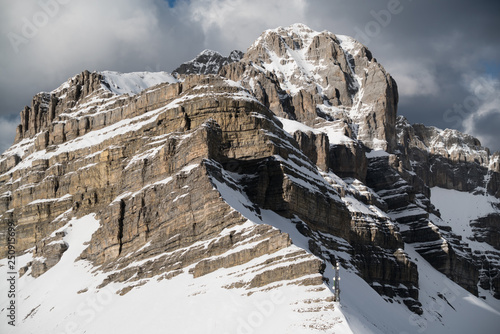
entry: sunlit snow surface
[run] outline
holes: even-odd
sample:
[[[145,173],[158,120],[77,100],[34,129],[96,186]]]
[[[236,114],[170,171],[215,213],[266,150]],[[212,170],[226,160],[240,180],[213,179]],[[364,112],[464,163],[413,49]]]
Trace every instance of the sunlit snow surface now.
[[[106,87],[115,94],[120,95],[124,94],[135,95],[150,87],[163,83],[173,83],[178,81],[169,73],[165,72],[142,72],[122,73],[110,71],[103,71],[101,73],[105,82],[110,86]]]
[[[91,215],[77,220],[71,220],[63,230],[68,233],[64,239],[70,246],[58,264],[37,279],[25,275],[19,279],[17,302],[19,306],[17,326],[13,329],[4,321],[0,323],[0,333],[141,333],[322,333],[308,326],[315,324],[318,317],[326,323],[337,323],[336,327],[343,332],[350,333],[341,312],[328,310],[318,311],[311,319],[311,313],[299,312],[309,307],[308,300],[330,297],[329,290],[311,292],[308,286],[286,285],[270,291],[227,289],[222,287],[231,282],[230,276],[265,260],[267,256],[255,259],[244,265],[218,271],[196,279],[186,269],[184,273],[170,280],[150,280],[143,286],[134,289],[124,296],[117,295],[116,291],[122,288],[123,284],[113,283],[101,289],[96,288],[106,276],[99,273],[86,261],[74,261],[85,247],[84,243],[90,239],[91,235],[100,225]],[[31,260],[31,255],[24,255],[18,259],[20,267]],[[5,278],[6,268],[0,267],[0,274]],[[248,222],[240,228],[247,228],[255,223]],[[6,302],[1,300],[0,309],[4,309]],[[1,316],[5,319],[5,311],[0,311]],[[291,251],[297,251],[296,246],[292,246]],[[272,285],[282,285],[281,281]]]
[[[475,244],[476,249],[486,244],[468,239],[474,235],[469,222],[478,218],[486,216],[491,213],[500,212],[500,210],[495,208],[493,204],[499,204],[500,200],[490,195],[475,195],[471,193],[435,187],[431,189],[431,201],[440,211],[442,220],[453,229],[454,234],[461,235],[466,242]]]

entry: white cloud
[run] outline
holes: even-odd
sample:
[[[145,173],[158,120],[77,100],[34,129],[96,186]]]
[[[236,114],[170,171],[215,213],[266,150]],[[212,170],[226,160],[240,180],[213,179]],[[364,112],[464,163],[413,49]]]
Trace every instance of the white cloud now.
[[[416,96],[426,96],[431,95],[435,96],[439,95],[439,91],[440,91],[435,72],[432,68],[432,65],[425,62],[417,62],[410,60],[404,60],[402,61],[396,62],[389,64],[390,73],[394,78],[398,85],[399,94],[402,96],[407,96],[411,97]]]
[[[462,104],[465,117],[464,118],[462,124],[464,131],[476,137],[481,141],[482,145],[490,148],[495,151],[500,149],[500,144],[498,137],[500,126],[500,80],[489,77],[466,75],[464,78],[464,83],[471,95],[466,96]]]
[[[287,26],[299,22],[306,23],[307,18],[305,14],[306,12],[307,1],[303,0],[278,0],[274,1],[262,0],[249,1],[241,0],[191,0],[189,9],[192,21],[200,24],[204,32],[206,39],[207,46],[216,45],[224,49],[222,51],[226,52],[232,49],[239,48],[245,51],[251,44],[264,30],[281,26]]]
[[[154,44],[151,38],[158,29],[158,14],[153,0],[140,1],[136,0],[120,1],[121,2],[89,0],[84,2],[71,0],[65,5],[58,4],[58,0],[46,0],[36,1],[31,0],[23,2],[24,6],[7,6],[4,15],[9,17],[2,25],[2,30],[11,32],[22,38],[24,42],[18,45],[11,43],[6,51],[7,61],[17,64],[21,62],[34,67],[42,73],[46,73],[58,69],[70,67],[76,63],[91,64],[95,65],[108,63],[113,59],[120,62],[139,53],[148,53]],[[40,3],[48,3],[52,4],[53,11],[48,11]],[[47,22],[37,20],[37,18],[46,16]],[[31,34],[25,34],[30,31],[30,25],[33,29]]]
[[[489,148],[493,151],[500,151],[500,144],[498,141],[498,130],[500,127],[500,109],[498,109],[498,103],[500,103],[500,99],[497,99],[496,104],[496,109],[490,109],[486,106],[482,106],[482,110],[489,110],[486,112],[479,112],[475,114],[471,114],[464,122],[464,132],[470,134],[479,139],[482,145]]]

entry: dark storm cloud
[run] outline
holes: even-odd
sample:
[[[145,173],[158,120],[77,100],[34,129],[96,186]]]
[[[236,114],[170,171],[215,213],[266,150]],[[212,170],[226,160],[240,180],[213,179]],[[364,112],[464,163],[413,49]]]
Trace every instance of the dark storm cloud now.
[[[170,71],[183,62],[192,58],[203,49],[210,48],[226,54],[233,49],[245,50],[265,29],[301,22],[316,30],[325,30],[357,37],[369,47],[377,59],[397,80],[401,96],[399,113],[404,115],[412,122],[471,131],[473,135],[479,136],[483,125],[478,117],[469,117],[484,109],[482,104],[492,102],[483,100],[464,116],[454,117],[455,122],[449,122],[445,114],[457,104],[462,104],[468,96],[475,97],[469,82],[482,78],[498,82],[500,66],[500,24],[497,17],[500,12],[500,3],[496,1],[447,0],[443,1],[419,0],[278,0],[274,1],[258,0],[252,2],[241,0],[178,0],[172,9],[165,0],[78,1],[74,0],[28,0],[20,2],[0,2],[0,27],[3,34],[0,38],[0,127],[0,151],[13,141],[12,121],[24,105],[29,104],[32,96],[39,91],[49,91],[82,70],[153,71]],[[34,23],[34,18],[42,26],[14,51],[10,33],[21,35],[26,21]],[[57,3],[58,9],[43,23],[44,4]],[[500,142],[499,135],[494,134],[487,141],[491,146]],[[488,123],[498,124],[498,117],[491,117]]]
[[[477,120],[476,120],[475,124],[485,135],[492,136],[497,135],[499,131],[499,127],[498,126],[500,123],[500,110],[496,108],[496,111],[488,114],[484,115],[477,116]]]

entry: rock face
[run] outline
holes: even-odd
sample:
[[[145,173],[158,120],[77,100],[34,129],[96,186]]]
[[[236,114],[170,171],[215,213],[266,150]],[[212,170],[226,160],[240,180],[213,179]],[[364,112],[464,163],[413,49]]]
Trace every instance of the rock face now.
[[[371,158],[369,162],[367,181],[367,185],[375,191],[387,205],[387,214],[398,223],[403,239],[406,243],[414,245],[415,249],[429,262],[437,269],[449,277],[454,281],[471,292],[477,294],[477,284],[479,277],[479,270],[472,262],[472,251],[459,238],[448,231],[442,230],[429,217],[438,214],[428,199],[429,195],[428,190],[424,189],[421,193],[416,186],[412,186],[412,183],[419,183],[412,180],[408,181],[393,167],[400,165],[397,156],[391,156]]]
[[[68,248],[62,231],[73,219],[93,214],[101,224],[80,256],[106,275],[99,287],[120,282],[122,296],[149,279],[172,279],[184,272],[198,278],[228,267],[246,266],[241,275],[235,275],[227,288],[271,290],[280,281],[324,290],[325,268],[339,263],[362,278],[376,291],[389,301],[401,303],[420,315],[418,266],[404,251],[410,245],[437,269],[477,296],[479,284],[498,298],[499,267],[482,252],[478,253],[449,228],[445,228],[430,198],[432,186],[499,196],[500,182],[498,160],[474,138],[453,131],[408,124],[404,118],[396,118],[398,98],[396,83],[365,47],[349,37],[314,31],[303,25],[266,31],[244,54],[235,51],[227,58],[208,50],[176,70],[177,79],[169,75],[98,73],[82,72],[52,92],[35,95],[31,106],[23,109],[14,144],[0,159],[0,231],[6,231],[9,224],[16,224],[18,252],[32,252],[33,260],[20,271],[37,278],[56,265]],[[474,221],[475,238],[498,249],[498,214]],[[7,255],[6,237],[0,240],[0,258]],[[307,239],[307,245],[296,246],[292,234]]]
[[[240,80],[258,99],[280,117],[297,120],[307,125],[317,128],[343,125],[339,132],[342,136],[346,131],[369,148],[378,148],[391,150],[395,148],[395,126],[398,96],[396,83],[365,47],[350,37],[337,35],[327,32],[316,32],[300,23],[287,28],[265,31],[248,50],[240,62],[231,64],[222,69],[220,74],[236,81]],[[335,143],[331,137],[331,144]]]
[[[230,53],[228,57],[224,57],[219,53],[215,51],[209,50],[205,50],[196,57],[190,61],[182,64],[172,72],[177,75],[202,74],[217,74],[222,67],[226,65],[231,63],[240,61],[243,56],[243,52],[235,50]]]
[[[399,145],[403,149],[406,165],[413,162],[413,169],[429,187],[438,187],[470,192],[479,191],[485,191],[498,197],[498,190],[500,186],[498,175],[498,159],[491,155],[489,149],[482,147],[478,139],[466,134],[461,133],[455,130],[442,130],[432,127],[427,127],[421,124],[409,125],[404,117],[398,117],[398,137]]]
[[[461,230],[455,231],[449,227],[439,218],[440,214],[430,204],[431,197],[429,188],[437,187],[499,198],[498,153],[490,155],[489,149],[482,147],[478,139],[454,130],[443,130],[418,124],[410,125],[405,118],[400,116],[397,121],[397,136],[399,152],[393,165],[407,184],[406,188],[414,192],[412,205],[421,207],[408,217],[403,211],[397,218],[410,225],[408,230],[402,233],[407,241],[415,244],[419,252],[435,267],[459,284],[474,294],[478,294],[478,285],[498,298],[499,256],[497,251],[482,247],[474,249],[460,234]],[[465,237],[469,239],[487,243],[495,247],[495,242],[500,225],[496,218],[498,214],[494,213],[469,222],[473,233]]]

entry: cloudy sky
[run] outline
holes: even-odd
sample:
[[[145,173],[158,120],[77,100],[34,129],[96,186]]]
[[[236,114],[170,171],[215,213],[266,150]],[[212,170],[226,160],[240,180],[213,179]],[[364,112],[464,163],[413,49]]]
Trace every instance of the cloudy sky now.
[[[171,71],[183,62],[193,58],[202,50],[208,48],[227,54],[234,49],[245,51],[264,30],[301,22],[318,31],[326,30],[355,37],[370,48],[374,55],[394,77],[398,83],[400,94],[399,114],[406,116],[410,122],[462,130],[478,137],[484,145],[500,151],[500,2],[496,0],[277,0],[107,0],[26,0],[20,1],[0,0],[0,152],[13,142],[20,110],[31,102],[31,97],[38,92],[52,90],[74,75],[84,70],[147,71]]]

